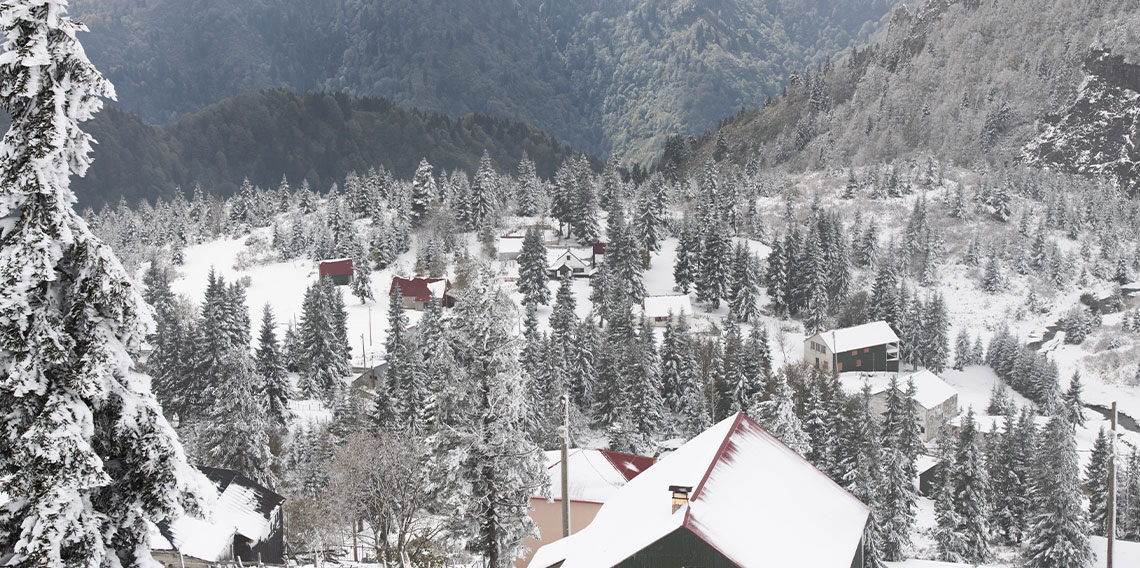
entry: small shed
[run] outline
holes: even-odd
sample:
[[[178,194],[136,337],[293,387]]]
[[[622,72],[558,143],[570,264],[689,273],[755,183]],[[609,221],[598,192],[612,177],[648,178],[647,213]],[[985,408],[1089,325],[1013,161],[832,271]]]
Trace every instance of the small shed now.
[[[899,368],[899,338],[885,321],[877,321],[857,326],[820,332],[804,339],[804,362],[824,370],[830,370],[834,363],[837,372],[864,372],[887,371],[897,372]]]
[[[641,306],[643,316],[649,319],[654,327],[664,327],[671,317],[675,323],[683,318],[687,323],[691,318],[693,313],[690,297],[685,294],[676,294],[672,295],[649,295],[644,297]]]
[[[351,283],[354,271],[353,262],[354,261],[350,258],[324,260],[319,263],[319,275],[323,278],[331,278],[336,285],[341,286],[348,285]]]
[[[516,261],[522,250],[524,236],[520,235],[504,235],[497,238],[496,255],[497,260],[502,261]]]
[[[443,307],[452,307],[455,303],[449,294],[450,288],[450,283],[447,279],[439,278],[408,278],[394,277],[390,287],[389,295],[395,295],[398,291],[401,296],[404,309],[423,310],[432,297],[438,299]]]

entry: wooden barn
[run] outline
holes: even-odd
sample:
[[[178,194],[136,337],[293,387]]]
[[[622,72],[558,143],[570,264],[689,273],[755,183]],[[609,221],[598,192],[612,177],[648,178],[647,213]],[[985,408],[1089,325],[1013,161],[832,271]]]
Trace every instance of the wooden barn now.
[[[233,470],[199,467],[200,471],[212,482],[217,492],[217,500],[209,519],[182,517],[161,525],[153,543],[155,558],[161,562],[173,556],[179,561],[185,561],[187,557],[198,562],[187,562],[187,566],[202,563],[214,565],[220,562],[240,562],[246,565],[262,563],[284,565],[285,552],[282,508],[285,498]]]
[[[897,372],[899,368],[899,338],[885,321],[877,321],[853,327],[821,332],[807,337],[804,341],[804,361],[819,369],[831,370],[834,365],[836,372],[865,372],[884,371]]]
[[[349,285],[351,283],[354,271],[353,264],[353,260],[349,258],[343,259],[330,259],[319,262],[319,276],[323,278],[331,278],[335,284],[339,286]]]
[[[394,276],[389,291],[390,296],[399,293],[405,309],[422,310],[432,298],[438,299],[443,307],[453,307],[455,300],[449,295],[450,283],[447,279],[439,278],[416,278],[408,279]]]
[[[870,509],[742,413],[737,413],[700,434],[628,482],[603,505],[590,525],[580,532],[541,547],[534,555],[529,568],[640,568],[696,566],[707,568],[810,567],[815,568],[863,568],[863,536]]]

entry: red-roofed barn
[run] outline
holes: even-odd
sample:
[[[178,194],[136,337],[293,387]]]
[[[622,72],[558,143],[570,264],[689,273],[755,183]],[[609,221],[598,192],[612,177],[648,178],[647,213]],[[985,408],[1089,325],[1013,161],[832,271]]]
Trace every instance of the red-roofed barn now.
[[[341,286],[350,284],[354,273],[353,260],[348,257],[343,259],[330,259],[319,262],[319,275],[323,278],[331,278],[335,284]]]

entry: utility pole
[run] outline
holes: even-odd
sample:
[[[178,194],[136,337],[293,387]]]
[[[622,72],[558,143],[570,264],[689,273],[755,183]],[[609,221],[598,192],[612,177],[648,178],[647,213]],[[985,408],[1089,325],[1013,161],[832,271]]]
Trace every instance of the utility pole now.
[[[570,508],[568,490],[568,468],[569,406],[569,395],[564,393],[561,397],[562,416],[563,420],[561,428],[561,491],[562,513],[562,536],[567,537],[571,535],[570,514]]]
[[[1111,408],[1110,422],[1111,420],[1109,458],[1108,469],[1108,488],[1106,533],[1107,539],[1106,568],[1113,568],[1113,559],[1115,534],[1116,500],[1116,437],[1117,415],[1117,402],[1113,401]]]
[[[371,306],[368,306],[368,317],[369,339],[369,345],[373,345],[372,332],[371,308]]]

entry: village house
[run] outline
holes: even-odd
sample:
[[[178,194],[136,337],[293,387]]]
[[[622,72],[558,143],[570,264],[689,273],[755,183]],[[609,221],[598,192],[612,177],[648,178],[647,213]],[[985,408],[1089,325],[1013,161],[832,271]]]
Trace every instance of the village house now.
[[[670,319],[676,324],[682,318],[688,323],[691,319],[693,312],[690,297],[684,294],[676,294],[672,295],[649,295],[644,297],[641,306],[641,315],[649,319],[654,327],[664,327]]]
[[[550,277],[557,278],[565,274],[569,274],[575,277],[588,277],[593,275],[595,267],[593,252],[593,248],[562,247],[554,249],[547,249],[547,264]]]
[[[319,276],[322,278],[330,278],[336,285],[341,286],[348,285],[351,283],[354,271],[353,260],[349,258],[342,259],[330,259],[319,262]]]
[[[569,450],[567,463],[571,526],[572,534],[581,531],[592,521],[603,504],[628,482],[654,464],[654,458],[600,449],[579,448]],[[530,516],[539,528],[540,539],[528,538],[521,543],[530,550],[526,556],[515,561],[516,568],[522,568],[528,565],[531,556],[538,548],[562,537],[561,500],[561,486],[562,472],[561,451],[545,451],[546,459],[547,489],[551,498],[547,499],[539,490],[532,496]]]
[[[450,283],[447,279],[439,278],[417,278],[407,279],[399,277],[393,277],[389,292],[390,296],[399,293],[401,297],[403,308],[422,311],[428,302],[433,298],[439,299],[443,307],[453,307],[454,299],[449,295]]]
[[[863,372],[886,371],[897,372],[899,368],[899,338],[885,321],[877,321],[853,327],[820,332],[808,337],[804,340],[804,361],[819,369],[830,370],[834,367],[837,372]]]
[[[697,566],[704,568],[757,568],[762,567],[863,568],[863,537],[870,509],[742,413],[735,414],[697,436],[630,481],[609,498],[586,529],[538,549],[529,568],[604,568],[608,567]]]
[[[232,470],[198,467],[200,471],[211,481],[217,492],[217,499],[209,519],[199,519],[187,515],[158,526],[158,534],[152,536],[153,558],[166,566],[184,566],[194,568],[212,566],[222,563],[263,564],[285,564],[285,554],[282,507],[285,501],[284,497]]]
[[[919,419],[919,424],[923,441],[928,442],[937,437],[944,426],[948,425],[959,413],[957,391],[935,374],[926,369],[915,373],[897,378],[897,383],[900,389],[906,389],[910,381],[914,382],[915,388],[914,407]],[[870,403],[872,412],[880,414],[885,413],[891,379],[896,373],[881,372],[877,373],[845,373],[840,376],[840,383],[846,393],[853,396],[861,393],[864,385],[870,386],[871,395]]]
[[[496,259],[500,261],[507,262],[516,261],[518,257],[521,253],[524,237],[523,235],[506,235],[498,237],[496,245]]]

